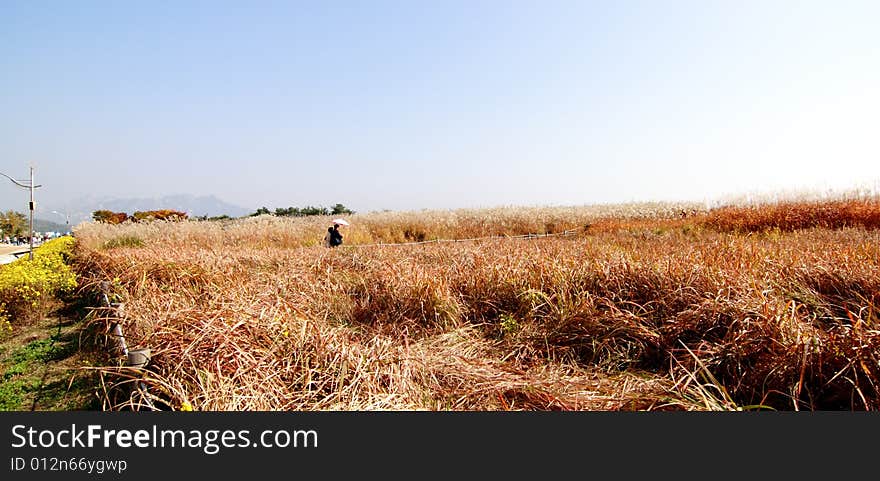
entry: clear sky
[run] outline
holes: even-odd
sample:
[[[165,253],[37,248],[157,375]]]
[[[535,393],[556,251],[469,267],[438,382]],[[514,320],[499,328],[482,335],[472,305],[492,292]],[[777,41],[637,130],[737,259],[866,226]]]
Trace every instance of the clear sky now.
[[[151,197],[183,193],[215,196],[246,208],[344,204],[355,211],[436,209],[512,205],[576,205],[625,201],[698,200],[767,189],[837,188],[878,182],[880,167],[880,1],[554,1],[477,0],[349,1],[18,1],[0,1],[0,172],[22,179],[34,165],[40,201],[57,205],[79,196]],[[26,209],[26,192],[0,177],[0,209]]]

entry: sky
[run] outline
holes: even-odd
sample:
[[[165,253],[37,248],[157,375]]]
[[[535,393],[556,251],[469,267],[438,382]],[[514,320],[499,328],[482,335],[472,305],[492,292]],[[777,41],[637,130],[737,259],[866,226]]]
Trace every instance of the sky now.
[[[877,186],[880,175],[880,1],[516,1],[172,1],[129,2],[5,1],[0,2],[0,173],[24,180],[33,166],[38,204],[59,206],[81,196],[153,197],[177,194],[210,195],[246,208],[342,204],[356,211],[576,205],[649,201],[708,200],[748,192]],[[28,192],[0,178],[0,210],[27,210]]]

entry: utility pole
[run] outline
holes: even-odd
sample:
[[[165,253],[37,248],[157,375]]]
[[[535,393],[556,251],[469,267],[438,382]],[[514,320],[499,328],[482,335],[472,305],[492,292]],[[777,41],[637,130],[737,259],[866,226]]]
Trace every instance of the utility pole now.
[[[29,212],[30,210],[29,227],[30,248],[29,253],[29,260],[33,260],[34,236],[34,232],[33,225],[35,205],[34,200],[34,191],[33,168],[31,165],[30,170],[30,180],[29,185],[30,193]]]
[[[27,185],[18,181],[8,175],[1,173],[0,174],[10,179],[15,184],[18,186],[29,189],[30,193],[29,209],[30,213],[28,238],[29,237],[30,242],[29,247],[29,260],[33,259],[34,238],[33,223],[35,203],[34,200],[34,189],[42,186],[40,185],[35,185],[34,182],[33,165],[30,168],[30,180]]]

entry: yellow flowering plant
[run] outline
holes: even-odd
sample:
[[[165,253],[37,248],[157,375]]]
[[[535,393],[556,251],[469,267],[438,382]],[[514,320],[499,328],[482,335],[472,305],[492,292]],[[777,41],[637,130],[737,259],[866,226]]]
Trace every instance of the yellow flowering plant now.
[[[23,258],[0,267],[0,330],[10,331],[13,324],[25,323],[46,315],[51,309],[53,302],[58,296],[71,292],[77,285],[76,276],[68,264],[75,241],[71,236],[64,236],[47,242],[35,249],[33,259]]]

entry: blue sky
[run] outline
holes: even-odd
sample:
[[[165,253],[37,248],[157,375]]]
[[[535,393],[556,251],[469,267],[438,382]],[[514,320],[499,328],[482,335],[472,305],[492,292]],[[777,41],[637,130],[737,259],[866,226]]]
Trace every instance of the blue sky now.
[[[214,195],[245,208],[343,204],[357,211],[437,209],[513,205],[566,205],[655,200],[705,200],[746,192],[876,185],[880,175],[878,116],[880,109],[880,2],[738,1],[460,1],[242,2],[207,1],[95,2],[0,2],[0,172],[22,179],[34,165],[40,204],[58,206],[79,196],[149,197],[176,194]],[[8,182],[0,190],[0,209],[27,209],[25,192]]]

